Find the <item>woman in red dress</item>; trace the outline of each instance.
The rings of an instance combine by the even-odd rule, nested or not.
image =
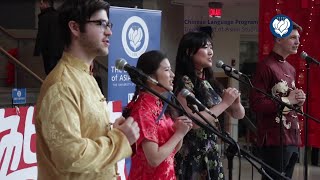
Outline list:
[[[133,149],[134,153],[132,157],[132,161],[131,170],[129,174],[129,180],[154,180],[158,179],[165,180],[175,180],[176,178],[174,168],[174,156],[181,146],[183,137],[192,128],[192,121],[184,116],[180,116],[173,121],[171,117],[166,111],[166,106],[159,98],[143,88],[139,86],[136,86],[135,94],[132,100],[127,106],[126,110],[134,119],[138,123],[140,130],[140,136]],[[164,54],[159,51],[149,51],[140,56],[137,63],[137,68],[143,72],[156,80],[160,83],[167,89],[171,91],[173,90],[173,82],[174,74],[171,70],[170,62],[169,61]],[[147,81],[144,81],[146,85],[160,94],[166,94],[168,91]]]

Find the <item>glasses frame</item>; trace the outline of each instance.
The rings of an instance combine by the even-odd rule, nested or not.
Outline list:
[[[107,27],[111,30],[113,26],[114,25],[110,22],[108,22],[105,20],[99,19],[101,20],[87,20],[86,23],[96,23],[96,25],[100,25],[99,26],[104,29],[102,29],[103,31],[107,29]]]

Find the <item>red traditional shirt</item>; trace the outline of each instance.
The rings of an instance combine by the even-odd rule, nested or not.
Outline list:
[[[295,75],[296,73],[294,67],[284,60],[283,57],[272,51],[265,60],[259,62],[257,66],[256,73],[253,79],[253,85],[261,90],[278,98],[287,97],[292,89],[296,89],[295,84]],[[281,145],[280,140],[280,135],[279,118],[277,114],[280,111],[279,106],[275,101],[256,91],[252,90],[250,97],[250,106],[256,114],[258,133],[257,138],[259,146],[277,146]],[[297,113],[293,111],[290,111],[282,114],[283,132],[283,145],[299,145],[301,142],[299,128],[299,122]]]
[[[156,167],[152,167],[149,165],[143,150],[142,145],[143,140],[148,140],[157,143],[159,147],[166,143],[174,133],[173,123],[172,119],[168,115],[164,115],[157,121],[158,117],[162,110],[163,104],[161,100],[153,95],[145,92],[141,92],[138,99],[134,103],[132,106],[131,115],[138,124],[140,129],[140,136],[136,144],[136,151],[132,158],[132,163],[130,172],[129,176],[129,180],[175,180],[174,161],[174,156],[175,152],[172,152],[160,165]]]

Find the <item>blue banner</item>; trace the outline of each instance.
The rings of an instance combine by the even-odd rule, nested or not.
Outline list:
[[[133,96],[135,89],[135,84],[131,82],[129,75],[124,71],[119,70],[115,68],[115,63],[117,59],[122,58],[126,60],[129,65],[136,66],[136,62],[140,55],[149,50],[159,50],[160,48],[161,15],[161,11],[131,8],[111,7],[110,10],[110,20],[113,24],[112,35],[110,38],[109,56],[108,67],[108,101],[122,100],[122,106],[126,106],[128,102],[130,102]]]

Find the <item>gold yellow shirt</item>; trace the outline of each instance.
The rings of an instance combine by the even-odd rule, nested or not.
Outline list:
[[[111,129],[109,123],[109,116],[106,110],[106,103],[94,77],[90,75],[89,66],[82,61],[65,52],[63,56],[52,72],[48,75],[41,88],[37,104],[36,117],[35,123],[37,136],[37,146],[38,180],[109,180],[116,179],[116,162],[131,155],[132,151],[129,142],[123,133],[116,129]]]

